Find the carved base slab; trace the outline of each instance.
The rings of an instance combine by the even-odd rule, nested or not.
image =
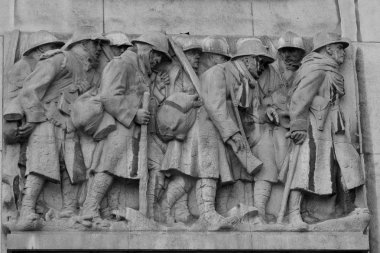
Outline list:
[[[82,249],[97,250],[146,250],[150,249],[161,250],[177,250],[181,249],[200,250],[291,250],[330,250],[346,252],[348,250],[369,250],[368,235],[360,232],[310,232],[306,233],[294,232],[180,232],[94,232],[90,233],[68,232],[56,232],[52,233],[40,232],[27,233],[27,232],[7,234],[7,249],[12,250],[78,250]]]

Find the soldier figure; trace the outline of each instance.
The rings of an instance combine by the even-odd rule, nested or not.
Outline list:
[[[319,195],[330,195],[336,193],[337,187],[342,188],[346,214],[354,209],[355,188],[364,184],[364,176],[360,164],[359,155],[348,139],[343,115],[340,109],[340,99],[345,93],[343,76],[339,72],[339,67],[345,60],[345,50],[350,44],[337,34],[320,32],[314,38],[314,50],[302,60],[302,64],[295,77],[294,84],[297,88],[294,92],[290,105],[290,124],[291,138],[296,145],[300,145],[299,155],[290,161],[297,163],[291,187],[289,203],[289,222],[293,225],[305,225],[300,214],[300,205],[303,191]]]
[[[8,73],[8,93],[6,97],[4,117],[5,121],[3,127],[5,131],[5,140],[10,143],[19,142],[21,143],[19,165],[22,171],[21,176],[24,178],[26,157],[26,141],[31,131],[24,131],[32,129],[25,129],[26,124],[23,111],[22,111],[18,96],[24,85],[24,81],[29,74],[33,72],[38,61],[43,54],[48,51],[59,48],[64,45],[64,42],[59,40],[49,32],[42,30],[31,34],[28,40],[28,48],[24,51],[21,59],[14,64]]]
[[[202,48],[202,52],[201,63],[198,70],[199,76],[201,75],[210,68],[217,64],[221,64],[227,61],[231,58],[230,53],[230,49],[226,39],[224,37],[214,36],[209,36],[204,38],[201,44]]]
[[[36,202],[46,180],[54,182],[61,182],[63,201],[61,217],[69,217],[77,211],[78,184],[86,179],[86,171],[77,134],[70,120],[71,104],[79,94],[85,92],[90,87],[100,50],[100,43],[106,39],[96,32],[94,27],[84,26],[76,30],[69,42],[65,45],[66,51],[58,50],[50,51],[42,56],[35,69],[25,80],[25,84],[19,95],[20,104],[26,115],[25,131],[31,131],[28,143],[27,152],[27,176],[25,190],[17,226],[21,229],[34,229],[37,224],[38,216],[35,212]]]
[[[232,59],[232,61],[216,65],[208,70],[201,76],[202,90],[202,97],[206,111],[206,116],[202,123],[202,130],[199,135],[200,142],[200,146],[205,148],[202,151],[202,156],[205,160],[200,163],[202,171],[196,186],[197,198],[200,202],[200,207],[201,219],[210,224],[224,223],[228,225],[237,217],[224,218],[215,211],[215,197],[218,178],[222,184],[235,182],[235,180],[252,181],[252,177],[243,165],[239,164],[235,155],[240,151],[248,148],[244,139],[236,117],[234,105],[238,105],[239,114],[242,118],[243,124],[248,127],[247,123],[252,121],[252,114],[253,92],[258,78],[264,69],[264,64],[273,62],[274,60],[268,53],[260,40],[253,38],[251,39],[243,39],[237,42],[237,53]]]
[[[277,182],[279,172],[289,151],[290,140],[285,136],[289,129],[289,111],[288,107],[290,99],[290,93],[293,89],[292,83],[296,71],[299,67],[302,59],[305,53],[305,50],[302,38],[291,32],[287,32],[279,39],[278,50],[278,59],[266,69],[260,77],[257,92],[259,93],[260,105],[267,109],[267,117],[264,121],[256,123],[254,129],[251,134],[251,143],[254,153],[263,163],[263,168],[255,175],[254,196],[254,206],[259,210],[259,222],[265,222],[265,209],[271,193],[271,185]]]
[[[169,174],[174,171],[178,171],[183,173],[175,173],[170,177],[167,188],[162,197],[161,202],[161,212],[163,215],[163,221],[170,226],[174,223],[174,218],[171,214],[172,207],[176,204],[176,217],[177,221],[186,222],[191,217],[187,207],[188,193],[193,186],[191,178],[185,177],[189,175],[180,168],[182,163],[181,159],[185,156],[183,153],[191,149],[189,138],[184,136],[175,136],[167,143],[166,151],[159,168],[162,172],[158,172],[162,177],[163,173]],[[189,76],[185,71],[177,57],[174,57],[173,61],[168,67],[169,84],[164,92],[166,98],[170,97],[169,99],[177,95],[182,96],[182,100],[186,100],[190,103],[190,107],[194,108],[198,106],[196,102],[198,95]],[[201,46],[197,39],[184,34],[174,37],[174,41],[181,47],[185,55],[195,72],[197,72],[199,65],[199,61],[202,51]],[[170,135],[158,128],[159,135],[164,137]],[[188,117],[194,119],[189,121],[195,122],[195,110],[193,114],[189,113]],[[169,118],[174,116],[166,114],[162,116]],[[191,130],[188,131],[190,135]]]
[[[130,50],[125,51],[120,57],[115,57],[106,67],[103,72],[99,94],[101,98],[105,111],[111,115],[116,119],[116,130],[108,135],[106,139],[102,140],[98,145],[103,142],[102,152],[95,162],[95,173],[91,187],[88,190],[87,196],[83,206],[82,223],[85,225],[92,221],[99,221],[99,206],[103,198],[116,177],[127,179],[137,179],[138,143],[138,138],[140,130],[140,125],[145,125],[149,123],[150,117],[150,112],[141,108],[141,100],[143,93],[150,88],[152,69],[158,65],[162,60],[170,60],[168,41],[167,37],[161,33],[155,32],[142,35],[137,39],[133,41],[137,48],[137,54]],[[101,225],[108,225],[104,223]]]

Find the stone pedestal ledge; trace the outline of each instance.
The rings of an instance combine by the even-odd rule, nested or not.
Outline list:
[[[346,252],[349,250],[369,250],[369,246],[368,235],[358,232],[309,232],[305,233],[297,232],[192,232],[176,232],[94,232],[90,233],[68,232],[54,232],[56,233],[36,232],[30,233],[24,232],[8,234],[7,239],[7,246],[8,250],[79,250],[83,249],[96,250],[175,250],[183,249],[196,250],[208,250],[212,249],[221,250],[296,250],[330,250]]]

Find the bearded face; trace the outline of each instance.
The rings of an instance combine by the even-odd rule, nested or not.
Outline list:
[[[339,43],[334,43],[336,44],[331,44],[326,46],[326,51],[335,62],[340,65],[343,64],[343,63],[345,59],[345,52],[343,44]]]
[[[83,42],[82,43],[83,47],[87,53],[88,53],[90,62],[92,66],[92,67],[96,67],[98,64],[99,57],[101,53],[101,45],[100,47],[101,42],[97,40],[98,41],[91,40],[87,40]]]
[[[304,51],[301,49],[297,48],[285,47],[287,48],[283,48],[279,49],[279,57],[284,63],[287,70],[289,70],[296,71],[299,67],[301,64],[302,59],[304,56]]]
[[[265,69],[265,63],[261,57],[259,56],[245,56],[241,58],[241,59],[253,77],[254,78],[257,80],[262,73]]]

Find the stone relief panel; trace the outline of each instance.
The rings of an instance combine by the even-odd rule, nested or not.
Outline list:
[[[129,36],[121,31],[102,34],[93,26],[79,26],[70,37],[45,31],[28,33],[13,31],[5,35],[5,58],[3,132],[4,137],[2,223],[9,231],[27,230],[58,231],[98,231],[163,230],[210,231],[229,230],[252,231],[365,231],[370,217],[366,207],[364,185],[365,177],[361,154],[355,70],[355,52],[348,41],[333,32],[323,31],[310,38],[285,30],[280,37],[248,37],[194,36],[187,34],[167,35],[161,32],[148,32],[138,36]]]

